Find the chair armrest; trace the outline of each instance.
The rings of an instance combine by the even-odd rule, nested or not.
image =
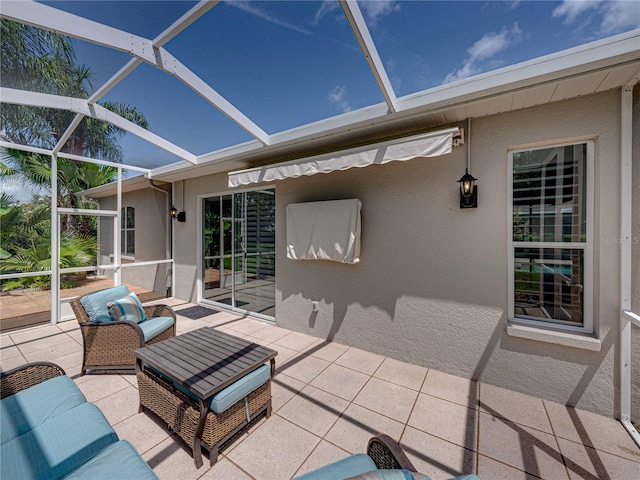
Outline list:
[[[153,305],[143,306],[145,314],[147,318],[166,317],[173,317],[175,322],[177,318],[175,311],[171,307],[167,305],[157,304],[159,305]]]
[[[0,398],[4,398],[55,377],[66,375],[65,371],[57,365],[47,362],[34,362],[0,373]]]
[[[408,470],[413,472],[417,471],[402,449],[399,444],[386,434],[380,434],[370,439],[367,448],[367,453],[371,458],[379,469],[401,469]]]
[[[115,348],[118,348],[119,342],[123,342],[123,337],[129,338],[134,336],[137,340],[135,348],[144,347],[144,335],[141,328],[135,322],[127,321],[113,321],[104,323],[90,322],[85,322],[79,325],[85,340],[85,347],[93,342],[87,342],[88,338],[92,337],[94,342],[98,341],[100,343],[107,342]],[[97,335],[101,336],[99,340],[95,336]]]

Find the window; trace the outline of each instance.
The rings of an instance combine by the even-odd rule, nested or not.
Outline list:
[[[509,162],[512,175],[510,185],[510,214],[509,319],[520,323],[586,332],[593,332],[591,305],[592,289],[592,208],[593,189],[592,184],[593,142],[575,144],[509,152]]]
[[[123,207],[121,213],[121,253],[125,255],[135,255],[135,207]]]

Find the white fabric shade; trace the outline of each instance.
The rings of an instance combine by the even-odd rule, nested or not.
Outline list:
[[[244,170],[229,173],[228,186],[235,187],[256,183],[308,176],[359,167],[364,167],[375,164],[382,164],[394,161],[404,161],[422,157],[433,157],[447,154],[451,152],[453,135],[459,132],[458,127],[383,143],[375,144],[357,149],[346,150],[325,155],[311,157]]]
[[[340,200],[300,203],[287,205],[286,214],[287,238],[287,257],[296,260],[327,260],[342,263],[358,263],[360,250],[361,210],[361,202],[357,199]]]

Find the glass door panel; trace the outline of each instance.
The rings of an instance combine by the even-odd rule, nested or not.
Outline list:
[[[219,304],[230,306],[234,310],[270,317],[275,316],[275,191],[272,189],[212,197],[203,200],[203,267],[203,299]]]

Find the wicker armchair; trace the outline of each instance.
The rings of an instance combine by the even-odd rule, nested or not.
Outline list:
[[[125,370],[135,374],[135,361],[134,350],[176,336],[176,315],[172,308],[166,305],[143,306],[146,318],[151,319],[158,317],[173,317],[172,325],[146,342],[143,331],[139,325],[133,322],[125,321],[112,321],[104,323],[98,323],[91,320],[81,301],[87,295],[74,299],[70,303],[80,327],[83,339],[83,363],[81,371],[82,376],[89,370]]]

